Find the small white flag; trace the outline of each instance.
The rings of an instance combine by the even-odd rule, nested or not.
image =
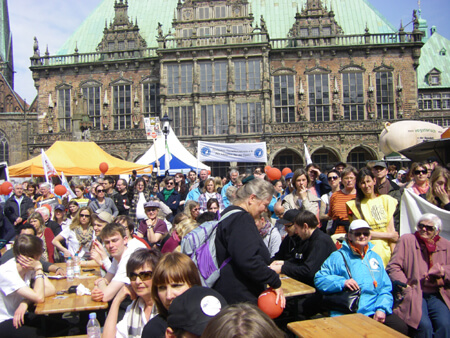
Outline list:
[[[172,156],[170,152],[167,140],[166,139],[165,150],[165,171],[170,170],[170,163],[172,159]]]
[[[307,147],[305,143],[304,142],[304,147],[305,157],[307,165],[312,163],[312,161]]]
[[[44,173],[46,178],[46,182],[49,183],[50,183],[50,178],[54,176],[58,176],[56,169],[54,167],[45,153],[43,149],[41,149],[42,165],[43,163]]]
[[[70,186],[63,172],[61,172],[61,181],[62,185],[66,187],[67,191],[68,191],[71,198],[77,198],[76,194],[74,193],[70,187]]]

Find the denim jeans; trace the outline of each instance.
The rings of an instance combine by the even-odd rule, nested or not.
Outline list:
[[[416,337],[425,338],[433,338],[433,331],[434,333],[434,338],[445,337],[450,337],[450,311],[445,303],[439,294],[427,294],[423,293],[422,312],[422,316],[417,330]]]

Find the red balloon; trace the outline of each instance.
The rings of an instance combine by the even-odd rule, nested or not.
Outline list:
[[[209,169],[208,171],[208,175],[211,175],[211,171]]]
[[[283,310],[281,306],[281,301],[279,301],[277,305],[276,302],[276,298],[277,298],[276,294],[272,288],[270,288],[262,292],[258,298],[258,307],[272,319],[274,319],[278,317],[282,314]]]
[[[65,186],[61,185],[57,185],[56,187],[55,185],[54,193],[59,196],[63,196],[67,191],[67,188]]]
[[[285,176],[289,173],[292,173],[292,170],[289,168],[287,167],[283,169],[282,172],[281,172],[283,176]]]
[[[268,173],[271,168],[272,167],[268,165],[266,166],[265,166],[264,170],[267,175]]]
[[[107,163],[106,162],[102,162],[101,164],[100,162],[99,169],[100,170],[102,174],[104,174],[108,171],[109,167]]]
[[[13,189],[13,186],[11,182],[5,181],[0,187],[0,193],[3,195],[9,195]]]
[[[277,168],[271,168],[268,172],[267,174],[270,180],[277,180],[281,178],[281,171]]]

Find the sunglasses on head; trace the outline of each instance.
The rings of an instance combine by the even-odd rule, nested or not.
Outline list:
[[[361,237],[362,235],[366,237],[368,237],[370,235],[370,231],[356,231],[358,232],[353,232],[354,236],[357,237]]]
[[[153,274],[153,272],[151,271],[143,271],[139,273],[131,273],[129,276],[130,281],[136,281],[137,277],[139,277],[141,281],[146,281],[151,279]]]
[[[435,230],[435,227],[433,226],[426,225],[422,223],[420,223],[419,222],[418,227],[420,230],[424,230],[424,228],[427,232],[431,232]]]
[[[416,175],[423,174],[427,174],[428,171],[425,169],[421,170],[415,170],[414,173]]]
[[[332,176],[328,177],[328,180],[336,180],[340,177],[336,176]]]

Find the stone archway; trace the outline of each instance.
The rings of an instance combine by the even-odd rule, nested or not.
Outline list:
[[[272,166],[278,168],[282,169],[286,167],[290,168],[293,171],[300,168],[304,168],[304,159],[297,151],[293,149],[286,148],[277,152],[274,156],[272,162]]]
[[[363,146],[360,146],[353,148],[349,153],[346,160],[347,164],[351,165],[358,169],[360,169],[365,166],[368,161],[372,161],[377,159],[377,154],[371,149],[367,147]]]
[[[329,147],[323,146],[318,148],[311,153],[311,158],[313,162],[319,165],[322,171],[327,171],[328,167],[333,166],[337,163],[341,161],[341,159],[339,153],[334,149]]]

